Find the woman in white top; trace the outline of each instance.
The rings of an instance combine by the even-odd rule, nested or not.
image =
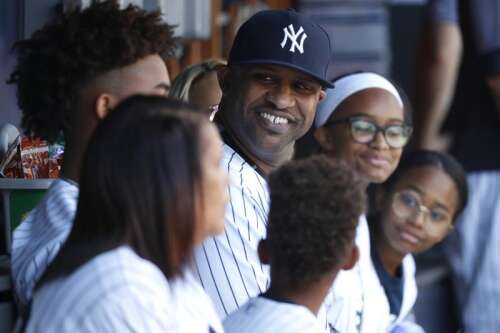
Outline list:
[[[368,217],[372,244],[371,253],[373,268],[379,281],[378,294],[386,296],[379,305],[380,309],[391,312],[391,330],[407,332],[400,327],[410,325],[402,321],[410,312],[415,302],[417,294],[415,279],[415,265],[411,254],[425,251],[445,238],[452,229],[456,216],[460,214],[466,204],[468,195],[467,183],[464,171],[458,162],[452,157],[444,153],[422,150],[409,152],[403,157],[398,167],[388,180],[379,186],[375,195],[374,213]]]
[[[336,88],[327,90],[327,96],[318,106],[315,122],[316,129],[314,135],[323,153],[347,162],[363,179],[367,188],[369,184],[384,182],[397,167],[404,147],[409,140],[412,130],[412,124],[410,111],[400,92],[389,80],[375,73],[361,72],[346,75],[332,82]],[[353,270],[340,272],[325,303],[329,325],[336,331],[353,333],[360,332],[373,333],[386,332],[389,322],[389,312],[385,313],[381,311],[379,305],[383,300],[373,290],[377,283],[371,267],[369,229],[364,215],[360,220],[357,231],[356,243],[360,251],[360,258]]]
[[[216,128],[200,115],[185,111],[194,111],[179,102],[159,97],[136,96],[126,100],[110,113],[94,133],[83,161],[79,200],[74,225],[67,240],[37,286],[26,328],[26,332],[224,332],[208,297],[191,275],[191,257],[193,248],[208,236],[222,233],[226,197],[227,175],[220,167],[221,141]]]

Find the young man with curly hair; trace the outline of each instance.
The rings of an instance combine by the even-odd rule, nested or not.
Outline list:
[[[271,266],[271,285],[265,293],[251,299],[236,312],[226,318],[223,324],[227,333],[263,332],[322,332],[326,329],[320,325],[316,316],[339,270],[352,268],[357,261],[358,251],[354,241],[358,219],[363,212],[365,199],[364,188],[360,179],[347,165],[330,159],[324,156],[316,156],[303,160],[289,162],[270,174],[269,181],[271,201],[267,230],[267,238],[259,243],[259,255],[262,262]]]
[[[123,99],[134,94],[152,94],[165,95],[171,85],[164,59],[172,55],[175,49],[172,26],[161,21],[160,13],[149,13],[135,6],[120,9],[116,1],[93,2],[87,9],[58,14],[55,18],[33,34],[31,38],[17,42],[15,46],[18,53],[17,65],[9,81],[17,86],[18,104],[23,113],[22,124],[27,134],[39,136],[53,143],[62,133],[66,145],[61,177],[54,181],[39,204],[14,232],[12,247],[12,273],[16,297],[21,310],[31,299],[34,286],[56,254],[70,231],[76,209],[80,164],[89,139],[99,122]]]

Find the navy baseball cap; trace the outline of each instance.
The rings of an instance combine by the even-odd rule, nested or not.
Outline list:
[[[329,37],[325,30],[306,16],[291,10],[265,10],[255,14],[239,28],[230,52],[227,65],[238,64],[274,64],[286,66],[303,72],[317,79],[324,87],[333,88],[327,77],[332,51]]]

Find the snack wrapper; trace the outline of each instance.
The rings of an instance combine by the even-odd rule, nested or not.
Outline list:
[[[22,137],[20,146],[21,150],[21,160],[24,178],[26,179],[47,178],[49,177],[49,151],[47,142],[38,138]]]
[[[61,164],[64,150],[63,146],[59,144],[49,146],[47,142],[38,138],[22,136],[20,136],[9,148],[4,159],[0,164],[0,175],[7,178],[22,178],[27,179],[50,178],[58,178]]]

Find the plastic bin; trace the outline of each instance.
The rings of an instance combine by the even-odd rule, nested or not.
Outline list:
[[[12,232],[24,218],[37,204],[41,199],[54,179],[37,179],[33,180],[29,179],[9,179],[5,178],[0,180],[0,187],[2,202],[3,217],[2,220],[4,231],[5,243],[5,247],[7,254],[11,254],[11,240]]]

